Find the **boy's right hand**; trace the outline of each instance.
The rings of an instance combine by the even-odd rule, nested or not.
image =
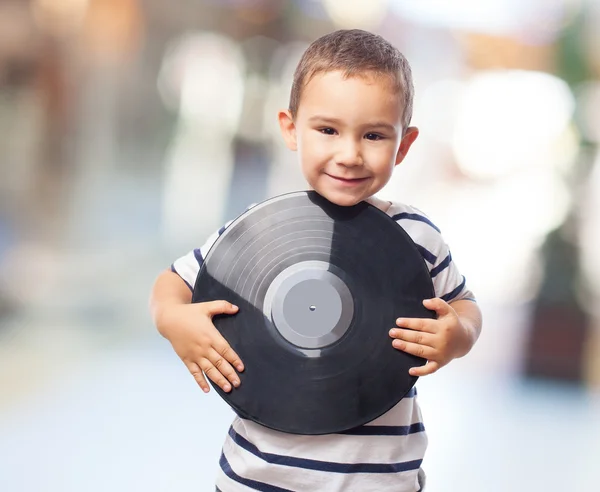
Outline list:
[[[222,314],[232,315],[238,312],[238,307],[226,301],[211,301],[211,302],[171,305],[163,315],[163,321],[164,327],[161,331],[171,343],[176,353],[182,360],[203,391],[208,393],[210,388],[206,380],[205,375],[224,391],[228,393],[232,389],[231,384],[235,387],[239,386],[240,380],[234,367],[240,372],[245,370],[240,358],[234,351],[215,327],[212,320],[214,316]]]

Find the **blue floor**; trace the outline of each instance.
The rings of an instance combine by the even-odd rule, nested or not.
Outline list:
[[[121,342],[94,347],[82,341],[71,353],[56,351],[57,359],[41,358],[36,366],[35,356],[13,376],[22,378],[29,391],[13,392],[13,398],[0,405],[0,490],[10,492],[146,491],[211,490],[220,446],[232,416],[231,412],[215,393],[202,394],[166,342],[149,332],[135,337],[124,337]],[[527,491],[553,492],[598,490],[600,476],[600,398],[572,388],[544,383],[523,383],[479,377],[464,360],[419,382],[419,392],[431,445],[425,463],[430,491],[484,491],[488,492]],[[36,349],[28,347],[29,357]]]

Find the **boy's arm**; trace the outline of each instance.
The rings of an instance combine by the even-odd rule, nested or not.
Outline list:
[[[192,297],[192,293],[187,285],[180,276],[170,270],[165,270],[157,278],[151,292],[150,299],[150,312],[156,326],[160,334],[168,339],[166,332],[168,328],[168,323],[165,323],[164,316],[165,311],[168,311],[168,307],[177,304],[187,304],[191,303]]]
[[[150,311],[158,331],[169,340],[173,347],[203,391],[208,392],[209,388],[205,375],[224,391],[229,392],[234,387],[240,386],[240,379],[235,370],[243,371],[244,367],[239,357],[215,327],[212,321],[214,316],[222,314],[233,315],[238,312],[238,308],[225,300],[191,304],[192,296],[191,290],[182,278],[172,271],[165,271],[158,276],[152,289],[150,297]]]
[[[463,357],[469,352],[476,342],[481,332],[482,324],[482,314],[476,302],[464,299],[451,302],[449,305],[454,309],[463,328],[465,336],[463,340],[464,344],[459,352],[458,357]]]

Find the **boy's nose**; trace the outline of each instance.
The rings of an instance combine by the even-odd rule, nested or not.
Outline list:
[[[348,141],[341,144],[336,157],[336,163],[343,166],[348,167],[362,166],[364,162],[363,159],[360,147],[356,142]]]

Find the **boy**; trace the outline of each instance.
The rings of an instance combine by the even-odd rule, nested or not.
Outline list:
[[[437,319],[397,319],[395,328],[390,330],[390,342],[395,348],[428,359],[427,365],[410,369],[411,375],[422,376],[431,374],[455,358],[465,356],[475,343],[481,328],[481,314],[436,227],[416,209],[400,203],[385,202],[373,196],[389,181],[395,166],[401,163],[418,134],[418,129],[409,126],[412,110],[413,89],[411,71],[405,58],[381,36],[358,30],[336,31],[319,39],[305,51],[295,73],[289,110],[279,112],[279,123],[286,145],[298,154],[303,174],[311,188],[332,202],[342,206],[351,206],[365,200],[392,216],[409,234],[418,246],[429,268],[437,298],[423,301],[425,306],[437,313]],[[420,468],[427,444],[415,390],[393,408],[369,424],[340,434],[317,436],[290,435],[268,429],[251,421],[236,417],[224,444],[216,489],[225,492],[257,490],[266,491],[379,491],[414,492],[423,489],[424,475]],[[217,237],[217,232],[203,246],[177,261],[156,280],[151,299],[151,309],[158,331],[169,340],[202,389],[209,392],[206,376],[227,392],[240,385],[236,371],[244,371],[243,363],[212,324],[212,317],[219,314],[235,315],[238,309],[225,300],[190,305],[193,286],[203,258]]]

